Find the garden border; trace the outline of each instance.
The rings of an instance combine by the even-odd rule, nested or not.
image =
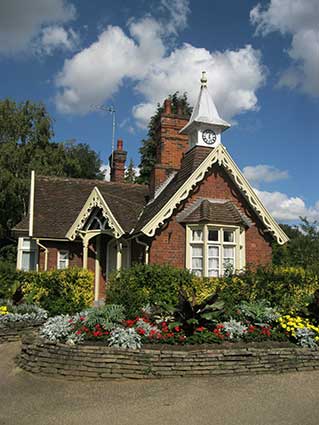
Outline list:
[[[73,379],[85,378],[102,379],[132,378],[137,379],[156,378],[206,376],[217,375],[241,375],[267,373],[279,373],[293,371],[301,371],[319,369],[319,351],[303,348],[288,347],[280,348],[236,348],[226,349],[222,348],[175,350],[173,346],[171,350],[143,348],[136,350],[129,350],[97,345],[69,345],[62,343],[56,343],[45,340],[37,336],[22,337],[22,347],[18,362],[19,366],[28,371],[42,375],[48,375]]]

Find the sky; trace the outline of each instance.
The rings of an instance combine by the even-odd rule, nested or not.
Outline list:
[[[147,124],[158,103],[174,92],[187,93],[190,103],[194,104],[199,92],[201,70],[207,72],[209,90],[222,118],[231,122],[233,126],[224,133],[222,141],[272,214],[279,222],[296,223],[300,215],[312,220],[319,220],[318,158],[319,154],[319,0],[175,0],[27,0],[0,0],[0,76],[1,98],[9,97],[19,102],[29,99],[43,102],[54,121],[55,141],[75,140],[87,144],[98,152],[105,164],[111,152],[112,118],[110,113],[99,110],[96,106],[113,106],[116,111],[116,137],[123,139],[128,155],[138,166],[140,141],[147,136]]]

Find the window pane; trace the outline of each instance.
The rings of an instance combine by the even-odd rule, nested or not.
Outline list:
[[[223,235],[224,233],[224,242],[234,242],[235,238],[234,237],[234,231],[230,231],[224,230]]]
[[[192,230],[192,240],[196,242],[198,241],[202,241],[203,240],[202,235],[203,237],[203,233],[202,230],[198,229],[194,230]]]
[[[23,244],[22,245],[23,249],[28,250],[32,249],[31,248],[31,240],[29,239],[24,238],[23,240]]]
[[[21,265],[21,269],[25,271],[35,270],[36,268],[36,256],[34,251],[22,251]]]
[[[208,257],[219,257],[219,247],[217,246],[209,246],[208,249]]]
[[[60,261],[67,260],[68,258],[68,253],[69,255],[68,251],[60,251],[59,253],[59,257]]]
[[[217,270],[209,270],[208,272],[208,276],[211,277],[218,277],[219,275],[219,271]]]
[[[217,258],[209,258],[208,263],[208,268],[211,269],[219,269],[219,259]]]
[[[193,258],[192,261],[192,270],[198,269],[202,269],[203,261],[203,259],[199,258]]]
[[[31,270],[30,269],[30,259],[31,253],[29,252],[22,252],[21,269],[25,271]]]
[[[234,258],[234,247],[229,247],[225,246],[224,249],[224,258]]]
[[[219,231],[217,230],[209,230],[208,233],[208,240],[211,241],[218,241],[219,239]]]
[[[201,277],[202,275],[202,270],[192,270],[192,271],[196,276]]]
[[[202,257],[203,255],[203,247],[201,246],[193,246],[192,249],[192,257]]]

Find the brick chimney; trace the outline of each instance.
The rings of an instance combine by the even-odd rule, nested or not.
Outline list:
[[[124,182],[125,167],[125,163],[127,156],[127,152],[123,150],[123,141],[122,139],[118,139],[117,143],[117,147],[115,151],[114,149],[113,155],[110,155],[109,159],[110,169],[110,178],[111,182],[120,182],[118,183]]]
[[[156,190],[167,178],[171,173],[180,169],[181,162],[184,152],[189,148],[188,136],[179,134],[179,132],[187,123],[189,119],[181,109],[179,106],[177,114],[172,114],[172,107],[170,98],[164,101],[164,112],[161,114],[159,127],[157,131],[157,143],[156,162],[152,171],[150,181],[150,196],[153,197]]]

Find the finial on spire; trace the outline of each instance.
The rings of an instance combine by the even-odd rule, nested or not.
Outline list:
[[[201,82],[201,86],[203,87],[207,87],[207,79],[206,72],[204,71],[202,71],[202,74],[200,82]]]

